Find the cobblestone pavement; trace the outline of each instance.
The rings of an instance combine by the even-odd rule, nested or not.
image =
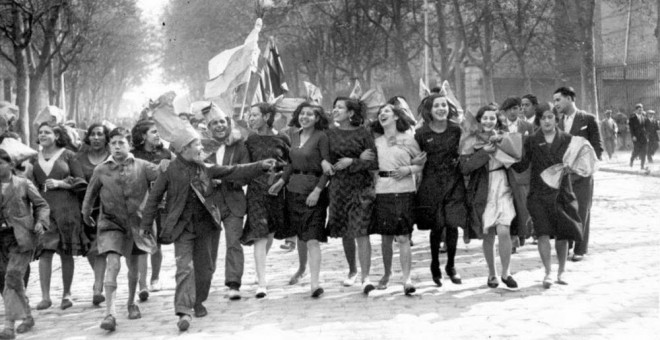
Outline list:
[[[504,338],[540,339],[555,338],[619,338],[658,339],[660,260],[659,252],[660,178],[601,172],[596,175],[596,183],[590,252],[583,262],[569,262],[565,278],[571,284],[544,290],[541,285],[543,270],[536,248],[532,245],[523,246],[512,260],[513,274],[521,287],[516,291],[486,288],[487,271],[479,242],[474,241],[468,245],[459,244],[457,267],[465,283],[456,286],[445,278],[440,289],[431,282],[427,232],[414,232],[412,277],[418,289],[414,297],[405,297],[400,280],[400,268],[395,249],[394,275],[387,290],[374,292],[368,297],[362,296],[359,286],[343,287],[341,283],[347,273],[341,242],[335,239],[322,247],[323,256],[321,282],[327,293],[319,300],[310,299],[309,275],[297,286],[287,286],[288,279],[297,265],[297,254],[280,251],[278,240],[274,245],[267,268],[270,281],[268,298],[259,300],[253,297],[256,289],[252,248],[246,248],[246,270],[241,301],[228,301],[223,283],[224,257],[220,256],[210,297],[206,304],[210,314],[204,318],[194,319],[189,332],[179,334],[173,309],[174,280],[173,247],[164,246],[165,260],[162,276],[163,290],[152,294],[147,302],[139,304],[143,317],[139,320],[128,320],[124,302],[126,298],[126,266],[122,267],[118,292],[118,330],[110,335],[98,327],[105,313],[103,307],[96,308],[91,305],[92,274],[86,259],[77,258],[74,285],[74,307],[61,311],[57,300],[49,310],[33,312],[37,324],[31,333],[18,335],[18,339],[88,339],[107,338],[162,339],[176,337],[193,339],[222,337],[236,339],[330,339],[347,338],[422,339],[434,337],[477,339]],[[379,236],[372,238],[373,248],[372,281],[377,281],[382,273]],[[28,290],[33,307],[40,301],[37,263],[32,263],[32,275]],[[53,277],[53,299],[61,297],[61,281],[58,268]]]
[[[646,162],[644,170],[641,167],[641,163],[639,159],[636,159],[632,167],[630,165],[631,150],[617,150],[610,160],[605,152],[602,153],[603,162],[600,162],[599,167],[601,171],[609,172],[644,175],[656,177],[660,177],[660,153],[656,153],[655,159],[657,160],[654,163]]]

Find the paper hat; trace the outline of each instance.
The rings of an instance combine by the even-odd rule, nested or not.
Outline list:
[[[172,147],[176,153],[180,153],[184,147],[188,145],[192,142],[197,139],[201,139],[200,134],[188,124],[183,124],[183,126],[177,130],[173,131],[173,136],[170,142]]]

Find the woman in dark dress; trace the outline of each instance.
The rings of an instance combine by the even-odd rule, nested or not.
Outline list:
[[[264,103],[259,103],[252,106],[248,119],[248,124],[256,133],[249,135],[245,143],[251,162],[267,159],[277,159],[279,168],[274,171],[251,180],[248,184],[246,196],[247,204],[247,217],[241,241],[244,245],[254,245],[254,254],[258,283],[256,298],[264,298],[267,294],[266,265],[266,257],[275,236],[282,238],[289,236],[283,233],[287,225],[284,192],[280,191],[276,196],[269,195],[268,190],[275,180],[281,178],[281,168],[288,162],[290,145],[289,137],[273,129],[273,124],[276,112],[274,106]]]
[[[415,217],[418,229],[423,230],[430,230],[431,263],[430,267],[433,281],[438,286],[442,286],[439,253],[443,230],[446,232],[447,262],[444,270],[454,284],[461,284],[462,280],[455,269],[454,262],[457,248],[458,232],[458,227],[466,227],[467,212],[465,204],[465,187],[463,177],[458,166],[459,150],[459,143],[461,135],[461,128],[455,123],[449,120],[457,114],[455,106],[444,96],[439,94],[435,94],[428,97],[422,110],[424,122],[423,126],[416,130],[415,138],[422,151],[426,153],[426,162],[423,170],[421,183],[416,196]]]
[[[109,129],[100,123],[94,123],[89,128],[83,140],[85,146],[76,155],[76,160],[80,166],[84,175],[85,180],[89,183],[96,166],[106,160],[110,154],[108,148],[108,139]],[[98,253],[96,238],[97,238],[97,229],[93,226],[89,226],[84,223],[85,233],[91,241],[90,248],[86,255],[94,273],[94,279],[92,303],[97,306],[105,300],[103,293],[104,276],[106,267],[106,260],[105,256]],[[100,201],[97,200],[93,208],[92,216],[96,221],[100,212]],[[82,202],[84,198],[84,192],[81,192],[80,201]]]
[[[286,197],[288,216],[291,227],[297,232],[298,240],[299,268],[290,281],[290,284],[296,284],[305,272],[307,254],[310,259],[311,285],[312,297],[317,298],[323,294],[324,290],[320,287],[319,280],[321,257],[320,242],[327,242],[325,227],[327,213],[328,199],[326,187],[328,178],[323,172],[321,164],[323,160],[330,161],[328,139],[325,131],[329,125],[322,107],[305,102],[299,105],[293,113],[290,123],[289,137],[291,141],[290,162],[286,167],[283,175],[269,190],[270,194],[277,195],[286,183]]]
[[[349,272],[348,277],[343,283],[345,287],[353,285],[357,276],[356,257],[356,242],[361,271],[361,279],[363,292],[367,294],[376,287],[369,280],[371,260],[371,246],[369,236],[369,230],[375,197],[375,193],[373,175],[368,171],[378,169],[377,160],[360,160],[360,154],[366,150],[376,151],[373,136],[363,125],[365,112],[362,105],[356,100],[344,97],[338,97],[335,101],[333,107],[333,118],[338,127],[327,131],[330,148],[330,166],[328,173],[331,177],[328,189],[330,202],[327,229],[330,237],[341,237],[345,255],[349,265]]]
[[[132,141],[134,148],[132,152],[136,158],[145,160],[158,165],[163,159],[172,160],[172,153],[163,147],[155,122],[151,120],[143,120],[138,122],[131,131]],[[139,276],[138,283],[140,291],[138,295],[140,301],[146,301],[150,295],[147,289],[147,278],[148,265],[147,260],[148,254],[141,254],[138,260],[138,270]],[[150,290],[153,292],[159,291],[162,287],[159,281],[159,277],[162,261],[162,254],[160,244],[158,244],[158,249],[155,253],[151,254],[151,262],[152,272],[150,282]],[[155,219],[158,231],[160,229],[161,219],[159,214]],[[160,207],[161,213],[165,208],[164,201]]]
[[[52,304],[50,293],[50,286],[52,271],[52,260],[55,253],[59,254],[62,262],[63,296],[60,308],[66,309],[72,306],[71,293],[71,288],[74,272],[74,263],[73,256],[85,255],[89,247],[89,241],[84,232],[81,220],[81,205],[76,193],[85,190],[87,184],[84,179],[84,175],[74,153],[65,147],[70,144],[65,128],[58,125],[52,126],[48,123],[42,123],[38,129],[38,142],[42,148],[36,159],[32,161],[33,169],[33,180],[41,195],[49,204],[51,212],[51,221],[49,229],[40,237],[37,253],[39,264],[40,281],[42,292],[42,300],[37,306],[37,310],[48,309]]]

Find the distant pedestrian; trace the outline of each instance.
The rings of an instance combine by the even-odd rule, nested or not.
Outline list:
[[[649,163],[653,163],[653,157],[658,148],[658,143],[659,139],[658,132],[660,129],[660,122],[656,116],[656,112],[652,110],[648,110],[647,113],[648,123],[647,127],[648,137],[647,158]]]
[[[630,150],[630,144],[631,140],[629,128],[628,117],[623,111],[619,109],[617,113],[613,117],[613,118],[617,125],[618,129],[618,142],[619,150]]]
[[[603,138],[603,142],[605,150],[608,154],[608,158],[611,160],[616,148],[617,141],[618,127],[616,123],[612,117],[612,110],[605,110],[605,118],[602,120],[600,125],[601,129],[601,134]]]
[[[635,108],[635,113],[633,113],[629,119],[629,126],[633,144],[633,149],[630,160],[630,167],[632,167],[635,159],[639,158],[641,163],[641,169],[644,169],[647,156],[648,142],[649,134],[647,130],[648,125],[648,120],[645,116],[642,104],[637,104]]]

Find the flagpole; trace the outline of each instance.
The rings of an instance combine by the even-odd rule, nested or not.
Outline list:
[[[252,75],[253,71],[252,73],[251,69],[248,75],[248,80],[247,80],[245,92],[244,97],[242,104],[241,109],[239,116],[239,120],[242,120],[243,118],[244,110],[246,103],[248,95],[249,88]]]

